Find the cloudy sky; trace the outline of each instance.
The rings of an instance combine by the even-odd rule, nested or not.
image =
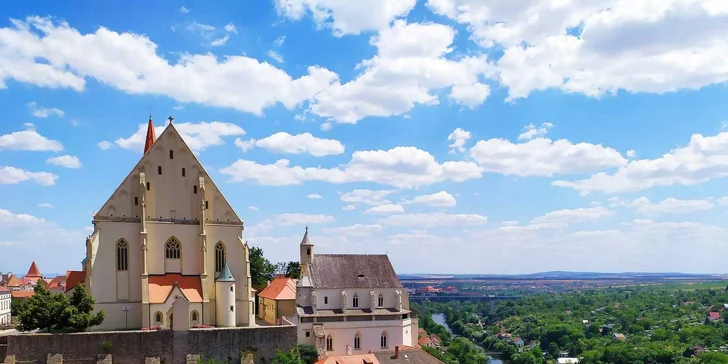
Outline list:
[[[399,273],[520,273],[553,270],[728,272],[723,254],[728,244],[728,101],[728,2],[720,0],[360,0],[292,0],[170,3],[172,2],[86,2],[68,6],[49,1],[27,2],[3,6],[0,31],[0,271],[24,272],[34,259],[46,274],[79,268],[93,212],[97,210],[140,158],[149,104],[160,132],[169,114],[245,223],[244,239],[263,249],[271,261],[298,259],[297,245],[307,224],[319,253],[388,253]]]

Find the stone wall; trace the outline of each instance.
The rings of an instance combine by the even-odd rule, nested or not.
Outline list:
[[[111,349],[106,346],[114,364],[144,364],[147,358],[159,358],[159,362],[169,364],[186,363],[187,354],[199,355],[202,359],[213,357],[231,363],[241,363],[241,356],[252,353],[256,363],[270,363],[278,348],[285,351],[294,348],[297,343],[297,335],[295,326],[273,326],[269,327],[204,329],[175,332],[168,330],[154,332],[136,331],[114,332],[90,332],[70,334],[22,334],[8,337],[7,356],[13,355],[15,363],[46,363],[50,355],[61,354],[65,364],[95,363],[99,354],[105,353],[103,342],[111,343]]]

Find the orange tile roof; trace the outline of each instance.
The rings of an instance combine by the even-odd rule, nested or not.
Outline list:
[[[27,275],[26,273],[25,278],[41,278],[42,276],[35,262],[33,261],[29,269]]]
[[[22,281],[17,277],[13,275],[9,277],[7,281],[7,287],[19,287],[22,283]]]
[[[49,283],[49,289],[65,286],[66,280],[66,276],[63,276],[59,275],[52,279]],[[68,270],[67,273],[68,275]]]
[[[380,364],[379,360],[372,354],[365,354],[361,355],[337,356],[327,357],[316,362],[316,364]]]
[[[184,276],[180,274],[167,274],[159,275],[149,276],[148,282],[149,290],[149,299],[150,303],[164,303],[172,290],[175,283],[176,283],[189,302],[196,303],[202,302],[202,296],[201,281],[199,276]]]
[[[84,283],[86,276],[86,271],[68,271],[65,278],[66,284],[65,288],[67,292],[73,289],[76,285]]]
[[[418,344],[421,346],[426,346],[430,343],[431,343],[430,339],[426,336],[421,336],[418,341]]]
[[[280,277],[274,279],[266,288],[261,291],[258,295],[260,297],[276,300],[296,300],[296,281],[291,278]]]
[[[28,298],[34,295],[34,291],[24,291],[16,290],[11,292],[11,297],[14,298]]]

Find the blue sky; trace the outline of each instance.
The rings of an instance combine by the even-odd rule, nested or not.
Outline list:
[[[24,272],[34,259],[46,274],[79,268],[93,215],[142,155],[142,126],[151,106],[156,126],[162,128],[170,115],[245,223],[244,239],[262,248],[273,262],[296,259],[304,226],[308,225],[320,253],[388,253],[399,273],[521,273],[552,270],[726,272],[720,253],[728,240],[725,181],[728,171],[728,109],[726,102],[728,5],[704,0],[647,1],[621,0],[592,1],[523,0],[517,8],[500,1],[452,0],[279,0],[209,4],[205,2],[95,2],[67,5],[41,1],[6,6],[0,21],[0,230],[0,271]]]

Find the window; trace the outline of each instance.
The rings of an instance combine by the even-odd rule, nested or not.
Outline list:
[[[209,209],[209,201],[206,200],[205,203],[205,209]]]
[[[169,157],[170,159],[174,159],[174,155],[173,150],[169,150]]]
[[[333,340],[331,335],[328,335],[326,339],[326,350],[329,351],[333,351]]]
[[[380,339],[381,348],[387,348],[387,333],[385,332],[383,332]]]
[[[162,321],[162,314],[159,312],[158,311],[155,315],[155,322],[157,323],[161,323]]]
[[[134,205],[137,206],[138,206],[138,197],[134,197]]]
[[[165,257],[168,259],[180,259],[180,247],[179,242],[174,238],[172,238],[166,242],[166,252]]]
[[[182,168],[182,176],[184,177],[186,176],[186,172],[185,168]]]
[[[151,187],[151,183],[150,182],[146,182],[146,190],[149,191]]]
[[[354,338],[354,350],[359,350],[361,349],[360,344],[360,334],[358,333],[357,332]]]
[[[191,320],[194,322],[198,321],[198,315],[196,311],[193,311],[191,316]]]
[[[383,307],[384,305],[384,298],[382,293],[380,293],[378,297],[378,305],[379,307]]]
[[[311,248],[307,248],[307,255],[310,256],[311,254]]]
[[[234,312],[234,306],[231,305],[230,308],[230,312]]]
[[[194,185],[193,188],[193,193],[196,194],[197,194],[197,185]]]
[[[223,267],[225,264],[225,249],[221,241],[216,244],[215,251],[215,272],[219,273],[220,272],[222,271]]]
[[[306,331],[305,334],[306,337],[310,337],[310,331]]]
[[[324,304],[328,304],[328,297],[324,297]]]
[[[117,271],[128,271],[128,243],[124,240],[120,240],[117,244],[116,250],[117,256]]]
[[[158,175],[162,175],[162,166],[158,166]]]
[[[353,297],[352,301],[352,305],[354,308],[358,308],[359,306],[359,299],[357,294],[354,294]]]

